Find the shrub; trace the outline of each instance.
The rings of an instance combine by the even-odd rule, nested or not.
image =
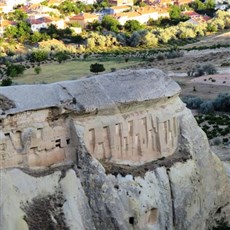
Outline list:
[[[48,59],[48,52],[41,50],[37,50],[39,51],[32,52],[29,56],[29,60],[32,62],[40,62],[44,61]]]
[[[216,68],[213,64],[209,63],[204,65],[203,66],[203,71],[208,75],[212,74],[216,74],[217,72]]]
[[[208,101],[201,103],[199,108],[199,112],[204,113],[205,114],[210,113],[214,111],[214,107],[212,101]]]
[[[170,52],[166,54],[166,57],[169,59],[177,58],[178,57],[182,57],[184,54],[184,52],[177,50],[174,50],[170,51]]]
[[[5,78],[7,79],[3,79],[1,83],[1,86],[8,86],[12,85],[13,82],[12,82],[11,78]]]
[[[230,94],[228,93],[223,93],[219,94],[215,100],[214,99],[213,103],[215,110],[220,111],[230,112]]]
[[[165,55],[163,54],[158,54],[156,57],[158,61],[164,60],[165,59]]]
[[[186,103],[187,107],[191,109],[199,109],[200,106],[203,102],[204,101],[197,97],[185,97],[181,99],[184,101],[182,102]]]
[[[208,75],[217,73],[217,71],[214,65],[213,64],[209,64],[201,65],[200,64],[196,65],[196,66],[189,69],[188,74],[189,77],[197,77],[205,75],[205,74]]]
[[[60,63],[64,61],[65,61],[70,58],[68,54],[64,52],[60,52],[62,51],[59,52],[55,54],[57,55],[55,55],[58,62]]]
[[[26,69],[24,65],[20,65],[8,64],[7,67],[6,71],[6,75],[10,77],[16,77],[21,74],[23,74],[23,73],[25,70]]]
[[[34,70],[37,75],[40,74],[41,70],[42,71],[41,67],[37,66],[39,67],[35,67]]]
[[[223,138],[223,143],[226,143],[230,140],[228,138]]]
[[[91,64],[90,67],[90,71],[94,73],[102,72],[106,70],[105,69],[103,65],[104,64],[94,63],[96,64]]]

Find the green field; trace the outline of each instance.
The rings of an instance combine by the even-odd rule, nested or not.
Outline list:
[[[95,75],[89,71],[91,64],[97,62],[104,65],[106,72],[111,72],[111,68],[121,69],[127,67],[134,66],[142,62],[143,60],[139,58],[130,58],[128,62],[125,62],[125,58],[115,58],[110,57],[108,58],[89,58],[86,60],[74,60],[59,64],[58,62],[47,64],[42,64],[41,67],[42,70],[40,74],[37,75],[34,71],[34,68],[27,69],[22,76],[13,79],[14,82],[20,84],[30,84],[45,83],[49,83],[68,80],[75,80],[80,78]]]

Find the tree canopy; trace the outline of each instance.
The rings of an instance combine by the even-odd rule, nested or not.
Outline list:
[[[101,23],[102,27],[103,27],[108,30],[110,31],[117,32],[119,31],[119,28],[120,24],[118,20],[114,18],[112,17],[114,16],[109,15],[105,15],[107,16],[104,16]]]
[[[90,67],[90,71],[94,73],[102,72],[106,70],[105,69],[103,65],[104,64],[94,63],[96,64],[91,64]]]
[[[142,29],[143,27],[140,23],[139,21],[135,20],[128,20],[124,25],[125,30],[129,32],[132,32],[137,31]]]

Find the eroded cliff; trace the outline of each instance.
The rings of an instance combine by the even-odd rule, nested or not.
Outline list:
[[[101,229],[157,229],[161,230],[208,229],[218,215],[222,214],[229,201],[229,183],[222,164],[210,150],[206,136],[198,126],[192,115],[179,98],[180,87],[161,71],[154,69],[133,71],[129,70],[106,74],[78,81],[62,82],[54,84],[37,86],[19,86],[2,88],[0,92],[4,107],[1,106],[0,156],[1,178],[0,229]]]

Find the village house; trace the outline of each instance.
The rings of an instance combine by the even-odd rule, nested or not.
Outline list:
[[[193,0],[176,0],[175,2],[174,0],[174,5],[178,5],[179,6],[183,5],[188,4],[191,2],[193,2]]]
[[[91,23],[96,20],[99,20],[99,15],[87,13],[82,13],[78,15],[76,15],[74,16],[69,18],[69,23],[78,23],[81,27],[82,28],[86,28],[86,26],[90,23]]]
[[[97,12],[100,16],[100,20],[99,18],[100,22],[102,18],[106,15],[112,15],[121,13],[126,11],[127,12],[131,10],[132,6],[114,6],[112,7],[108,7],[103,9],[98,12]]]
[[[64,29],[66,27],[66,23],[64,19],[56,18],[49,18],[52,20],[52,24],[56,26],[58,30],[59,29]]]
[[[148,7],[142,7],[140,8],[136,11],[130,12],[126,12],[115,14],[114,17],[119,21],[121,25],[123,25],[129,20],[136,20],[140,22],[142,24],[146,24],[149,20],[150,19],[156,20],[160,17],[169,17],[168,8],[164,8],[154,7],[146,6]]]
[[[93,4],[97,3],[97,0],[81,0],[81,2],[87,5],[89,4]]]
[[[134,4],[133,0],[109,0],[109,4],[110,4],[114,6],[119,6],[126,5],[133,6]]]
[[[57,6],[63,1],[61,0],[48,0],[47,3],[48,6]]]
[[[135,20],[140,21],[142,17],[142,15],[138,12],[134,12],[136,11],[132,12],[121,13],[113,15],[115,19],[116,18],[122,26],[123,25],[128,21],[131,20]]]
[[[0,14],[1,12],[6,14],[13,10],[13,6],[3,3],[0,2]]]
[[[162,8],[158,8],[158,18],[162,17],[163,18],[170,18],[169,11],[169,7],[166,7]]]
[[[38,31],[41,29],[46,28],[50,27],[48,26],[52,24],[52,20],[46,17],[42,17],[37,19],[30,18],[28,21],[31,25],[31,29],[33,32]]]
[[[139,22],[143,24],[147,23],[149,19],[157,20],[158,18],[158,10],[157,8],[146,6],[148,7],[143,7],[139,8],[138,12],[142,15],[141,20]]]
[[[174,1],[172,0],[159,0],[159,5],[162,6],[167,6],[175,4],[174,3]]]
[[[15,6],[19,5],[23,5],[27,4],[27,0],[6,0],[5,3],[8,7],[9,6],[13,8]]]
[[[55,15],[59,15],[61,13],[56,9],[55,9],[39,4],[32,4],[34,5],[30,5],[29,8],[30,13],[34,13],[39,14],[45,16],[45,15],[47,16],[51,14]]]
[[[114,6],[107,9],[110,9],[110,14],[115,14],[120,13],[125,11],[129,11],[131,8],[131,6],[127,5],[124,5],[120,6]]]
[[[206,22],[212,18],[206,15],[201,15],[197,13],[194,11],[186,11],[181,14],[188,16],[190,19],[186,21],[189,22],[195,25],[205,22]]]

